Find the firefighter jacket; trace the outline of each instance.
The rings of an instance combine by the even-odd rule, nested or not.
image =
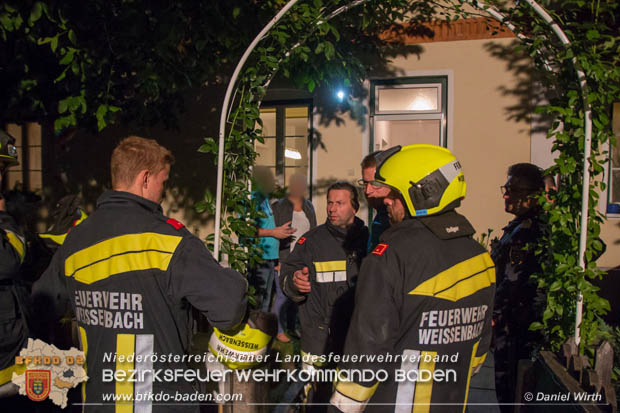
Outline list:
[[[23,234],[12,217],[4,211],[0,211],[0,386],[11,381],[13,372],[22,375],[25,369],[25,365],[15,365],[15,357],[26,344],[29,336],[29,325],[28,321],[30,318],[28,290],[22,279],[20,268],[25,258],[26,252],[26,244]]]
[[[471,238],[475,231],[465,218],[452,210],[443,214],[421,218],[407,219],[384,232],[380,243],[365,260],[361,268],[355,298],[355,307],[345,346],[340,377],[330,403],[343,411],[366,411],[463,412],[470,378],[483,362],[491,340],[491,319],[495,289],[495,269],[490,256],[482,246]],[[362,377],[358,372],[367,368],[376,373]]]
[[[368,235],[368,229],[360,219],[356,217],[354,223],[346,230],[335,227],[329,221],[309,231],[298,240],[293,251],[282,264],[280,279],[283,291],[289,298],[298,303],[302,337],[301,342],[302,352],[311,356],[321,356],[330,352],[341,353],[353,307],[354,289],[361,261],[366,254]],[[297,291],[293,283],[293,273],[308,266],[311,291],[307,294],[302,294]]]
[[[82,350],[86,353],[86,369],[89,377],[83,395],[85,403],[104,403],[103,407],[90,405],[88,411],[114,411],[116,405],[102,401],[102,395],[115,394],[117,398],[133,397],[133,412],[139,412],[190,411],[199,411],[197,406],[170,405],[171,400],[183,402],[183,397],[175,399],[175,394],[193,396],[193,385],[184,378],[165,379],[172,369],[188,370],[184,356],[189,349],[192,330],[191,306],[204,313],[212,325],[221,329],[230,329],[241,321],[246,311],[246,281],[238,272],[220,267],[200,240],[177,221],[164,216],[160,205],[133,194],[111,190],[99,198],[96,211],[79,225],[73,228],[54,256],[51,264],[34,288],[35,300],[44,295],[53,294],[56,302],[69,301],[77,319]],[[126,370],[136,381],[105,381],[103,372],[107,370]],[[156,404],[165,397],[174,397],[166,404]],[[116,401],[117,407],[127,406],[127,402]]]

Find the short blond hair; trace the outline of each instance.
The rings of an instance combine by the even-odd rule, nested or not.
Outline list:
[[[112,154],[111,161],[111,179],[113,188],[117,188],[120,186],[131,185],[140,171],[147,170],[154,174],[156,174],[163,170],[166,166],[174,163],[174,158],[170,151],[152,139],[148,139],[136,136],[131,136],[124,139],[117,145]]]

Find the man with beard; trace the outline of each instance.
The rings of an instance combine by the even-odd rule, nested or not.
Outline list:
[[[379,242],[379,238],[384,231],[389,228],[390,224],[386,206],[383,201],[389,192],[389,188],[381,185],[374,179],[377,165],[375,156],[381,151],[375,151],[364,158],[361,163],[362,175],[362,179],[358,180],[358,185],[363,189],[369,208],[375,209],[375,214],[369,228],[370,232],[368,247],[368,252],[371,252]]]
[[[346,182],[336,182],[327,189],[327,222],[311,230],[299,239],[293,251],[282,265],[281,277],[282,289],[287,296],[299,304],[299,314],[301,325],[301,345],[304,369],[312,370],[323,365],[329,353],[341,354],[353,307],[354,289],[361,261],[366,254],[368,235],[368,229],[360,219],[355,216],[359,208],[358,194],[354,186]],[[320,409],[319,403],[327,403],[331,390],[331,383],[320,383],[314,389],[314,394],[308,398],[313,405],[313,410]]]
[[[382,234],[379,244],[365,260],[361,268],[355,298],[355,306],[343,353],[351,360],[340,365],[341,371],[330,403],[341,411],[350,412],[395,410],[400,411],[452,412],[463,411],[467,402],[470,377],[477,372],[484,361],[491,340],[491,317],[495,287],[495,272],[491,256],[472,237],[475,231],[466,218],[455,211],[465,196],[466,186],[460,164],[448,149],[432,145],[411,145],[390,148],[377,156],[376,181],[390,188],[390,192],[384,200],[392,226]],[[355,371],[373,371],[376,375],[355,375]]]

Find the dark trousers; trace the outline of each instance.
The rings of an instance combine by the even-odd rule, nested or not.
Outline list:
[[[499,413],[500,411],[496,394],[495,377],[495,372],[494,351],[488,351],[486,358],[479,372],[471,378],[467,403],[466,413]]]
[[[276,293],[273,300],[273,304],[271,310],[272,313],[276,314],[278,321],[278,333],[282,333],[288,330],[295,330],[296,306],[291,300],[286,297],[281,288],[277,272],[276,274],[275,281]]]
[[[248,280],[250,286],[254,287],[255,291],[255,295],[257,302],[257,309],[265,312],[269,312],[272,292],[274,286],[275,270],[275,266],[278,260],[264,260],[264,262],[258,265],[252,271]]]

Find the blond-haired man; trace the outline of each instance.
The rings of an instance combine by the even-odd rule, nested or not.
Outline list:
[[[57,307],[70,302],[78,323],[82,349],[86,352],[86,365],[89,378],[83,394],[86,411],[114,411],[115,407],[135,412],[198,411],[198,406],[176,404],[176,394],[182,394],[180,400],[192,400],[194,389],[186,378],[167,380],[165,370],[187,369],[183,356],[188,351],[191,334],[191,307],[205,314],[211,324],[221,329],[230,329],[241,321],[246,311],[246,281],[239,273],[219,266],[202,242],[177,221],[163,216],[160,204],[173,160],[172,154],[153,140],[130,136],[121,141],[112,153],[111,172],[113,190],[105,193],[99,199],[96,211],[80,225],[72,229],[43,276],[42,284],[35,289],[35,299],[50,294]],[[125,370],[138,380],[109,380],[109,372]],[[119,362],[118,356],[136,355],[129,362]],[[114,403],[102,399],[111,394],[121,400]],[[175,405],[156,401],[175,400]],[[106,354],[117,355],[112,360]]]

